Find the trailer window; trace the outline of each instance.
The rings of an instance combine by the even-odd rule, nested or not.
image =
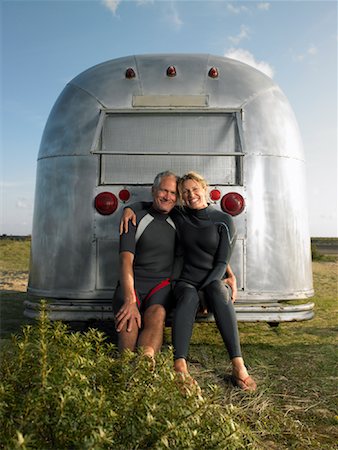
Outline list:
[[[176,173],[181,174],[190,170],[195,170],[202,173],[213,184],[241,184],[241,156],[242,148],[236,113],[210,113],[206,114],[194,113],[124,113],[122,114],[107,114],[103,123],[101,135],[99,153],[101,153],[101,184],[151,184],[155,174],[163,170],[171,170]]]

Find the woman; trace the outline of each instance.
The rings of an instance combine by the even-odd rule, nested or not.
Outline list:
[[[172,331],[172,337],[174,349],[174,369],[189,385],[189,378],[194,383],[188,372],[187,359],[189,346],[196,315],[199,305],[199,292],[202,291],[209,310],[214,314],[215,320],[229,354],[232,365],[232,380],[234,384],[244,390],[254,391],[256,387],[255,381],[249,376],[242,357],[235,311],[231,299],[231,288],[224,281],[225,276],[230,258],[236,239],[235,229],[231,216],[216,209],[208,204],[208,185],[205,179],[195,172],[190,172],[179,179],[178,186],[179,197],[183,208],[176,207],[171,211],[170,215],[175,223],[183,253],[183,267],[180,275],[175,284],[174,293],[176,300]],[[126,228],[126,221],[131,218],[126,211],[121,224],[121,230]],[[132,205],[137,211],[138,205],[146,205],[142,203]]]
[[[235,241],[235,230],[232,219],[229,215],[217,210],[208,204],[208,184],[202,176],[194,172],[189,172],[180,179],[178,183],[179,196],[184,206],[184,213],[175,212],[175,216],[180,242],[183,249],[184,260],[182,272],[174,288],[174,294],[177,300],[173,323],[173,341],[175,361],[174,366],[176,372],[183,374],[188,374],[187,361],[188,350],[199,301],[198,291],[203,291],[208,308],[213,312],[215,320],[229,354],[232,365],[232,379],[235,385],[244,390],[256,390],[256,382],[249,376],[242,357],[235,311],[231,299],[231,290],[223,281]]]

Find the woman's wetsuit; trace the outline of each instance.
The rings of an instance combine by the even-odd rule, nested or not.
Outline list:
[[[214,314],[215,320],[229,354],[230,359],[241,356],[241,351],[235,311],[231,299],[231,289],[223,281],[236,238],[235,228],[231,217],[224,213],[209,206],[201,210],[196,210],[185,208],[183,212],[176,208],[172,211],[172,216],[177,228],[180,241],[183,251],[183,269],[174,289],[174,293],[177,301],[174,316],[172,332],[175,355],[175,359],[187,357],[194,322],[199,304],[198,291],[203,291],[209,310]]]

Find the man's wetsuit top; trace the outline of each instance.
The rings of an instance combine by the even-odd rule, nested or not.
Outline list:
[[[173,302],[173,297],[170,282],[170,278],[172,274],[175,251],[176,233],[175,226],[172,220],[168,215],[160,213],[151,207],[141,210],[136,213],[136,226],[130,224],[128,232],[120,236],[120,252],[126,251],[134,254],[134,262],[133,266],[134,274],[134,285],[137,304],[140,310],[144,310],[150,306],[156,304],[160,304],[167,310],[171,309]],[[113,307],[115,314],[119,311],[124,301],[123,289],[118,282],[113,301]]]
[[[171,276],[175,252],[176,230],[173,222],[169,215],[157,212],[153,207],[136,212],[136,226],[130,224],[128,232],[121,235],[120,242],[120,253],[124,251],[130,252],[134,254],[134,275],[135,279],[148,279],[161,280]]]

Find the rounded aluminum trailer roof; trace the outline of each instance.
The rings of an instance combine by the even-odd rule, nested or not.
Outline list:
[[[93,210],[93,200],[96,194],[108,187],[98,185],[99,158],[92,151],[96,136],[101,110],[123,111],[135,109],[135,99],[162,97],[173,98],[206,99],[200,110],[241,110],[245,159],[243,186],[238,187],[246,199],[247,209],[235,219],[243,247],[245,290],[240,294],[245,301],[258,306],[253,310],[249,320],[260,320],[267,307],[256,305],[261,302],[305,298],[313,295],[310,246],[305,195],[304,155],[297,123],[288,101],[278,86],[268,77],[250,66],[228,58],[203,54],[162,54],[130,56],[105,62],[88,69],[69,82],[58,98],[47,121],[39,150],[33,227],[29,291],[32,295],[55,298],[55,310],[63,310],[55,318],[74,320],[79,316],[79,310],[86,311],[87,316],[97,318],[111,316],[111,291],[100,290],[97,264],[105,265],[106,261],[97,262],[100,244],[104,249],[106,239],[113,237],[118,242],[117,216],[107,225]],[[303,320],[312,317],[308,304],[306,310],[297,309],[296,319]],[[102,300],[106,303],[93,313],[93,306],[85,299]],[[220,75],[214,80],[207,75],[211,67],[217,67]],[[168,66],[175,66],[178,75],[171,79],[166,73]],[[126,80],[125,72],[132,67],[137,77]],[[138,196],[141,200],[148,188],[140,187]],[[74,299],[70,306],[67,299]]]
[[[97,114],[100,109],[119,109],[132,108],[134,96],[185,96],[208,95],[208,108],[239,109],[250,112],[253,108],[256,113],[245,118],[245,129],[250,146],[245,149],[248,154],[257,153],[303,159],[302,146],[293,112],[286,98],[278,86],[267,76],[252,67],[233,59],[205,54],[169,54],[167,55],[142,55],[125,57],[108,61],[90,68],[71,80],[60,95],[51,112],[41,142],[39,158],[61,155],[73,155],[76,147],[76,154],[89,154],[95,129],[97,125]],[[173,64],[178,73],[175,78],[169,78],[166,74],[166,69]],[[218,67],[219,76],[216,80],[209,77],[208,72],[211,67]],[[128,67],[135,69],[136,77],[132,79],[126,79],[125,72]],[[293,140],[294,146],[282,145],[286,138]]]

